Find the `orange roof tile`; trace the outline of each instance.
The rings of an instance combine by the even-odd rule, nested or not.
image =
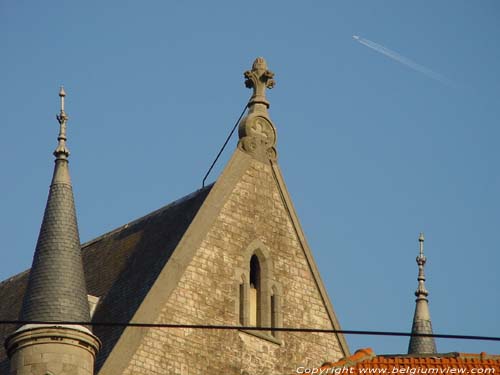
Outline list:
[[[317,368],[312,368],[298,367],[296,374],[326,375],[331,374],[339,375],[343,374],[356,375],[471,375],[477,374],[480,375],[500,375],[500,355],[490,355],[484,352],[477,354],[452,352],[448,353],[409,355],[405,354],[383,355],[376,356],[372,349],[367,348],[356,351],[351,357],[344,358],[334,363],[328,362]]]

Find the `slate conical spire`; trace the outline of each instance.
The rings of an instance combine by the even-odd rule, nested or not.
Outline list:
[[[426,261],[423,248],[424,240],[423,232],[419,234],[419,254],[416,259],[419,268],[418,279],[418,287],[415,293],[416,297],[416,304],[413,321],[412,330],[412,334],[433,334],[427,295],[429,294],[425,287],[425,281],[424,268]],[[419,336],[411,336],[408,350],[408,354],[421,354],[436,353],[436,345],[433,337]]]
[[[52,181],[26,290],[20,315],[20,319],[27,322],[7,338],[4,344],[9,357],[11,374],[55,374],[64,373],[93,375],[95,357],[101,345],[99,339],[91,333],[88,328],[79,324],[61,324],[74,322],[83,323],[89,321],[90,316],[81,255],[80,243],[68,163],[69,151],[66,145],[66,126],[68,118],[64,109],[65,92],[62,87],[60,92],[61,108],[57,117],[60,127],[57,146],[54,152],[55,164]]]
[[[69,150],[66,145],[66,128],[68,117],[65,112],[64,106],[65,92],[62,86],[59,94],[61,102],[61,109],[57,117],[60,127],[57,146],[54,152],[55,164],[52,181],[30,273],[29,280],[20,316],[20,320],[50,322],[73,321],[85,322],[90,320],[89,308],[81,255],[81,250],[73,194],[68,165]]]

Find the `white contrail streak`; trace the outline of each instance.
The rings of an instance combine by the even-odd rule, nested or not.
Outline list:
[[[430,69],[415,62],[379,44],[364,38],[354,35],[353,39],[365,46],[390,58],[404,65],[433,79],[448,85],[454,86],[452,82],[442,75],[435,72]]]

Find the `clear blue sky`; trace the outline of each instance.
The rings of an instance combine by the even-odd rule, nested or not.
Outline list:
[[[0,158],[1,162],[0,209],[1,280],[30,267],[50,181],[57,134],[58,88],[64,83],[67,93],[68,131],[72,174],[82,242],[86,241],[149,212],[200,187],[201,180],[251,93],[244,87],[242,74],[257,56],[264,56],[276,76],[277,85],[269,94],[272,117],[278,129],[279,161],[302,224],[343,329],[410,331],[417,272],[418,232],[426,233],[427,275],[431,312],[435,333],[500,336],[499,268],[500,188],[499,162],[500,76],[500,3],[495,1],[317,1],[312,5],[297,1],[240,2],[236,1],[132,1],[38,2],[0,0],[1,75],[0,96]],[[356,42],[351,35],[358,35],[383,45],[453,81],[453,87],[436,81]],[[379,353],[406,353],[408,338],[348,336],[351,350],[369,346]],[[438,340],[439,351],[500,353],[500,343]],[[211,180],[215,178],[236,145],[234,138]]]

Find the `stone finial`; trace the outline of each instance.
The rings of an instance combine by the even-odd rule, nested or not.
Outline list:
[[[415,290],[415,295],[419,298],[426,298],[429,294],[425,287],[425,280],[424,267],[427,259],[424,255],[424,246],[423,248],[424,240],[424,236],[421,232],[418,239],[419,241],[419,254],[416,259],[419,271],[418,278],[418,287],[416,291]]]
[[[69,157],[70,153],[69,149],[66,144],[67,137],[66,136],[66,130],[68,117],[64,110],[65,104],[65,98],[66,94],[63,86],[61,86],[59,94],[60,100],[60,113],[56,117],[60,125],[60,129],[58,137],[58,145],[53,153],[57,160],[65,160]]]
[[[263,161],[268,160],[276,160],[276,151],[275,147],[277,138],[276,129],[270,118],[268,113],[269,103],[265,96],[265,92],[266,88],[271,88],[275,86],[274,75],[267,67],[266,61],[262,57],[258,57],[254,62],[251,70],[244,72],[246,87],[253,88],[253,94],[248,103],[249,113],[239,124],[239,140],[238,147],[249,154],[258,159]]]
[[[60,87],[59,95],[61,99],[61,108],[64,112],[64,99],[66,95],[65,91],[63,86]]]
[[[259,103],[265,104],[269,108],[269,103],[265,96],[265,89],[268,88],[270,89],[274,87],[275,83],[274,78],[274,73],[268,70],[266,60],[262,57],[257,57],[252,66],[252,70],[249,70],[244,73],[245,80],[245,84],[247,88],[253,88],[253,94],[249,102],[249,107],[254,104]]]

